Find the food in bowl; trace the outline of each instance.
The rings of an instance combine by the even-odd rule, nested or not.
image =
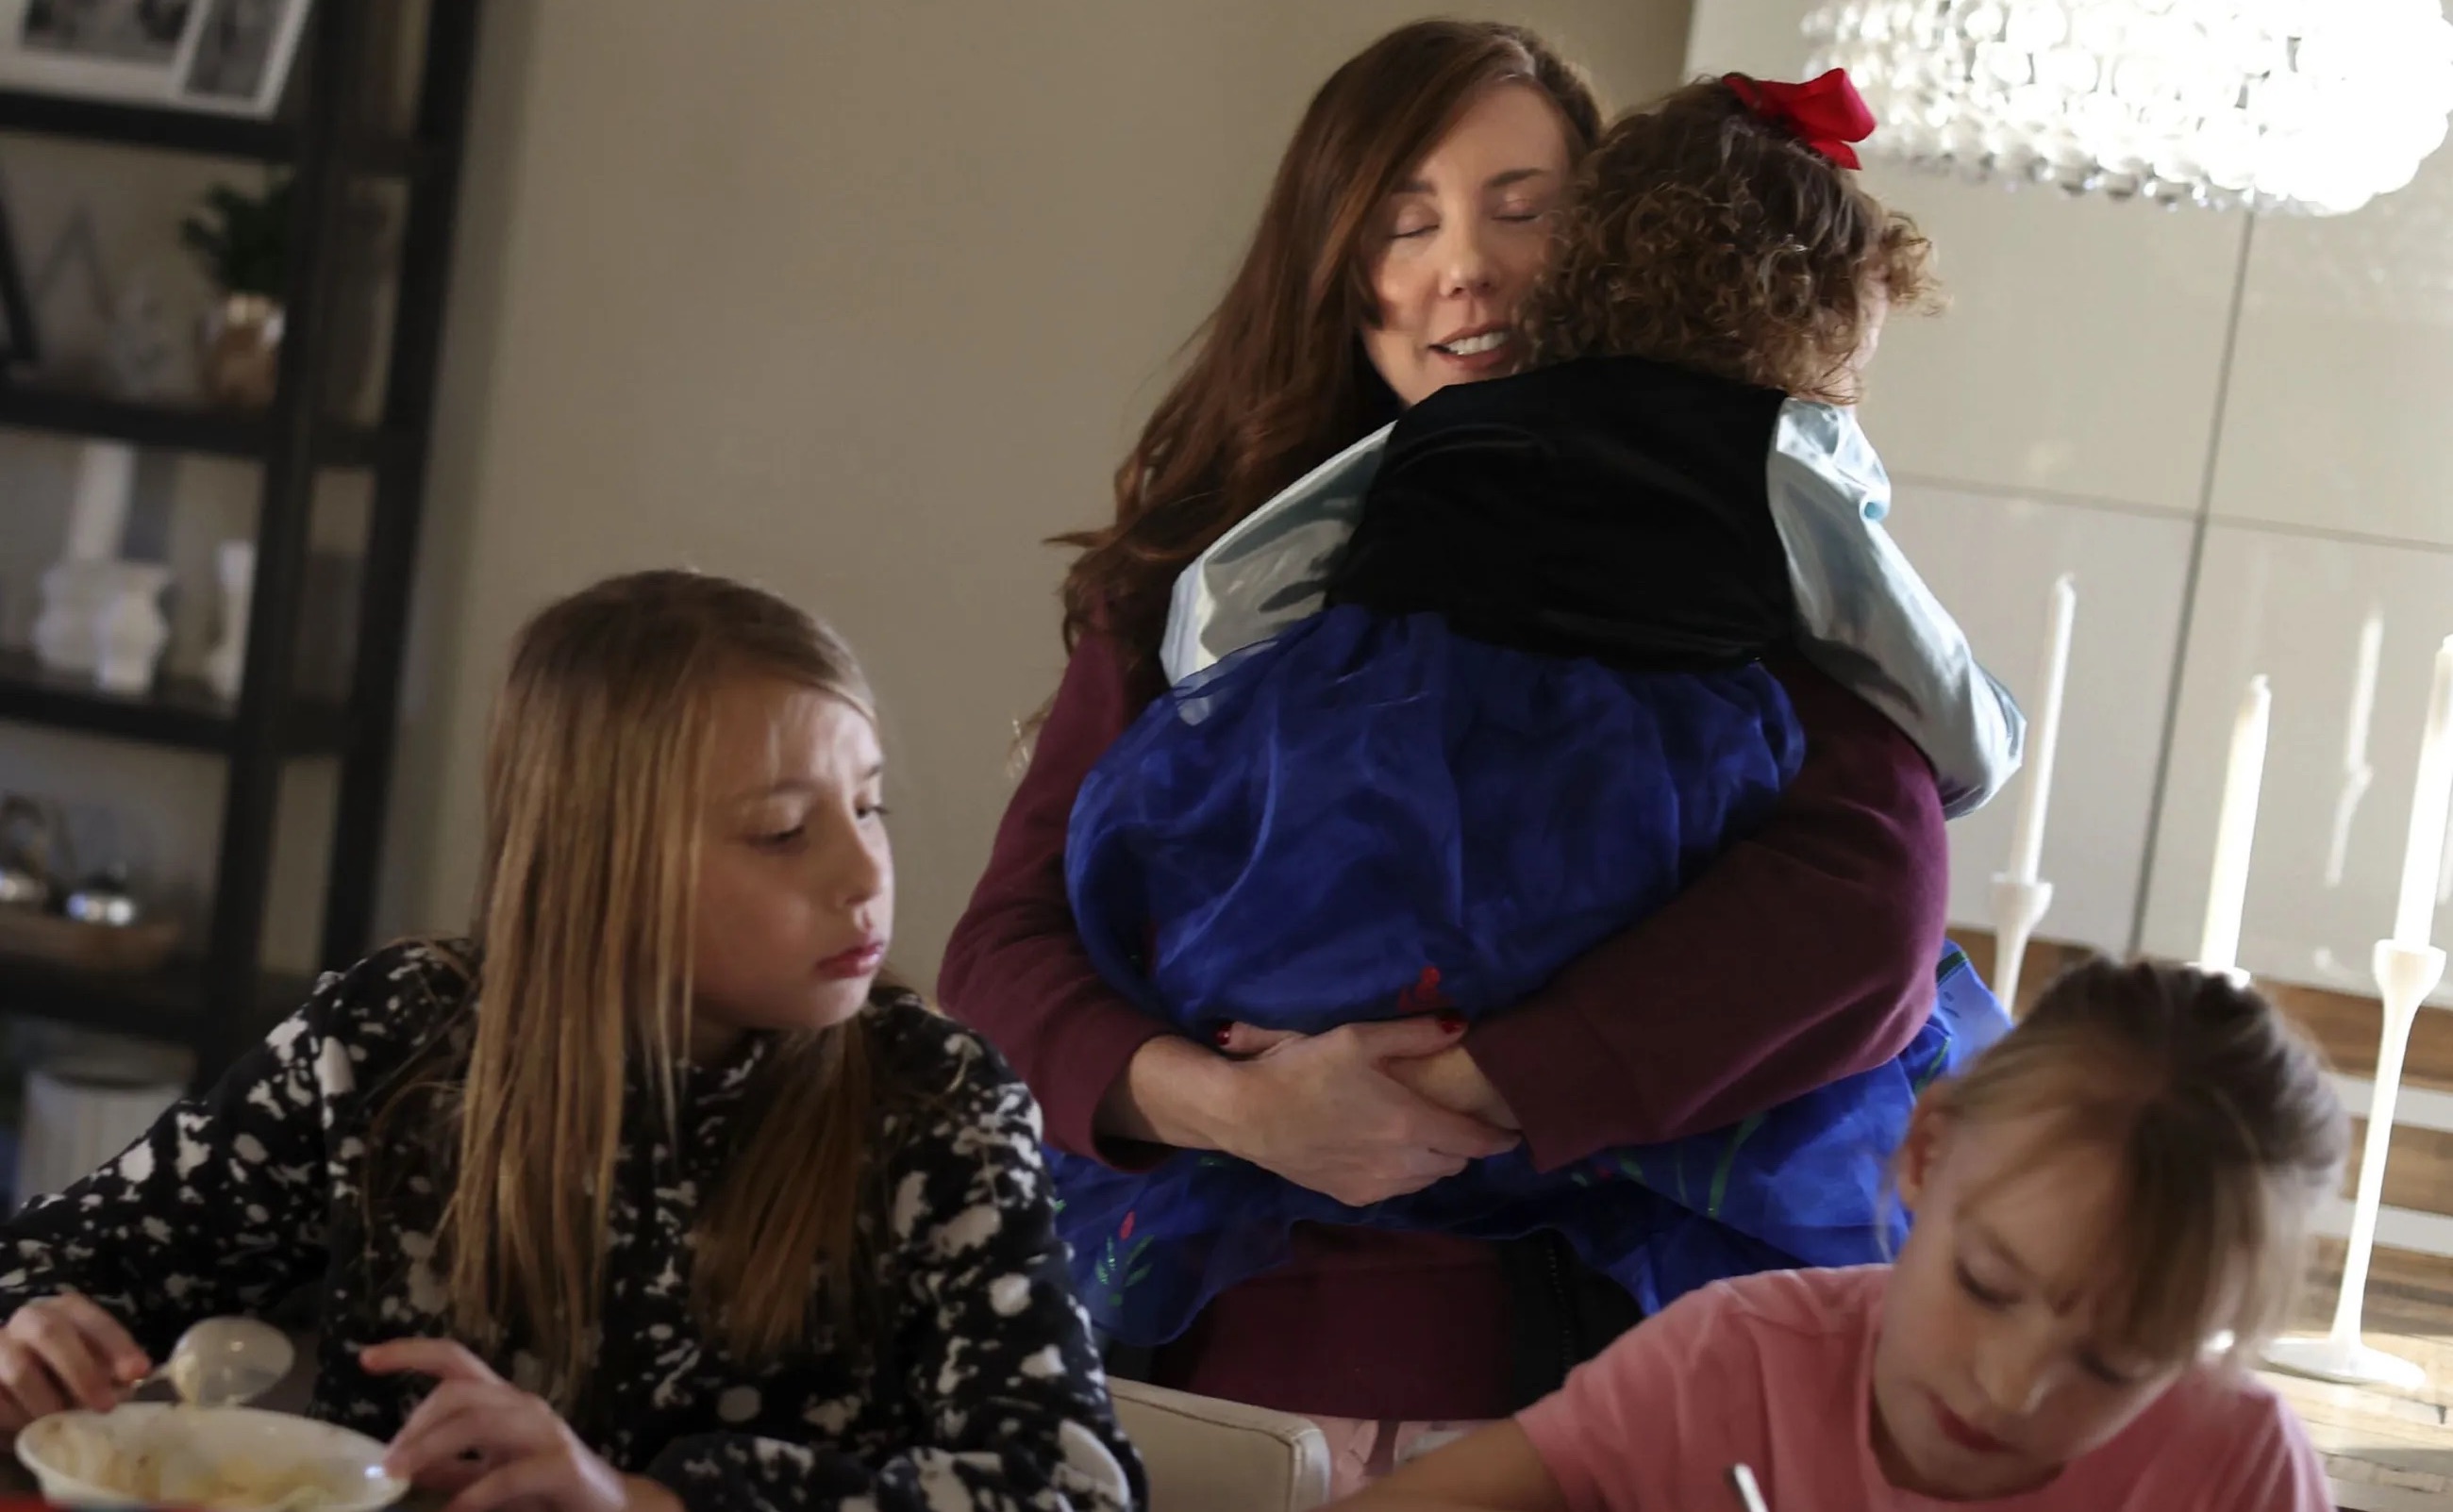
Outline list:
[[[19,1434],[17,1457],[36,1475],[46,1499],[64,1505],[171,1506],[204,1512],[372,1512],[399,1499],[408,1487],[381,1471],[383,1445],[347,1429],[287,1415],[242,1408],[199,1408],[131,1403],[106,1414],[72,1412],[43,1418]]]

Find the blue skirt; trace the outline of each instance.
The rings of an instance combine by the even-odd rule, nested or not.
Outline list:
[[[1231,1021],[1308,1033],[1436,1008],[1476,1017],[1521,1002],[1575,958],[1660,907],[1767,815],[1803,757],[1803,738],[1780,684],[1760,666],[1715,673],[1645,673],[1498,647],[1456,635],[1434,614],[1391,618],[1336,607],[1185,683],[1143,715],[1085,781],[1067,835],[1067,888],[1086,947],[1107,980],[1148,1013],[1196,1037]],[[1057,1153],[1051,1156],[1076,1286],[1099,1327],[1133,1345],[1173,1339],[1218,1292],[1286,1262],[1296,1223],[1376,1225],[1502,1240],[1551,1228],[1651,1310],[1710,1280],[1785,1265],[1879,1261],[1899,1231],[1884,1202],[1885,1169],[1919,1087],[1996,1033],[2004,1019],[1961,958],[1946,957],[1939,1010],[1901,1058],[1725,1130],[1537,1173],[1522,1150],[1481,1162],[1424,1190],[1365,1208],[1348,1207],[1232,1157],[1186,1152],[1139,1173]]]

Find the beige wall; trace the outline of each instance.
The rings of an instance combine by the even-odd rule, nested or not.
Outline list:
[[[461,919],[478,848],[477,753],[507,636],[546,597],[618,568],[680,562],[753,578],[832,616],[863,651],[889,709],[903,887],[902,965],[930,974],[1003,806],[1013,722],[1048,693],[1060,663],[1053,592],[1063,558],[1034,543],[1106,510],[1106,478],[1171,354],[1222,286],[1303,101],[1337,61],[1423,6],[1399,0],[940,0],[897,4],[675,6],[646,0],[499,0],[488,9],[472,169],[461,235],[385,909],[388,926],[449,925]],[[1684,0],[1551,0],[1489,9],[1535,24],[1586,61],[1621,99],[1671,83],[1683,53]]]

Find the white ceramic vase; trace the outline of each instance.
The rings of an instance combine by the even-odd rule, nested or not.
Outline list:
[[[37,659],[47,669],[78,674],[93,674],[99,663],[98,628],[102,608],[110,594],[113,562],[71,560],[60,562],[46,569],[40,580],[41,607],[31,634]]]
[[[207,681],[223,699],[236,701],[243,682],[255,558],[254,543],[243,540],[222,542],[217,554],[217,573],[221,595],[220,639],[209,655],[204,670]]]
[[[168,567],[148,563],[110,563],[115,571],[95,623],[96,679],[103,690],[124,694],[139,694],[150,688],[170,630],[158,600],[171,578]]]
[[[106,562],[119,558],[132,498],[137,461],[136,448],[127,443],[88,441],[81,448],[63,555],[63,561]]]

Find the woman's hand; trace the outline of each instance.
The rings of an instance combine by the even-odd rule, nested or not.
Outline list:
[[[1508,1132],[1522,1132],[1521,1121],[1463,1045],[1452,1043],[1426,1055],[1387,1060],[1382,1064],[1385,1074],[1434,1104]],[[1292,1031],[1266,1029],[1236,1023],[1223,1032],[1218,1042],[1223,1052],[1238,1058],[1254,1057],[1286,1043],[1305,1037]]]
[[[1237,1025],[1220,1044],[1227,1055],[1249,1055],[1238,1064],[1239,1112],[1218,1133],[1219,1147],[1348,1205],[1361,1206],[1416,1191],[1463,1170],[1468,1162],[1505,1152],[1518,1143],[1515,1134],[1484,1117],[1463,1112],[1408,1084],[1406,1077],[1426,1061],[1456,1053],[1462,1021],[1426,1016],[1348,1025],[1316,1036],[1270,1033]]]
[[[375,1376],[416,1372],[439,1382],[393,1439],[386,1458],[386,1472],[450,1499],[443,1512],[479,1512],[514,1505],[564,1512],[682,1512],[678,1497],[656,1482],[619,1473],[589,1449],[546,1402],[505,1382],[465,1347],[446,1340],[409,1339],[368,1347],[359,1357],[363,1368]]]
[[[103,1413],[117,1405],[121,1389],[143,1379],[152,1369],[150,1361],[122,1325],[87,1298],[72,1293],[27,1302],[0,1328],[0,1436],[11,1436],[38,1418],[79,1407]]]

